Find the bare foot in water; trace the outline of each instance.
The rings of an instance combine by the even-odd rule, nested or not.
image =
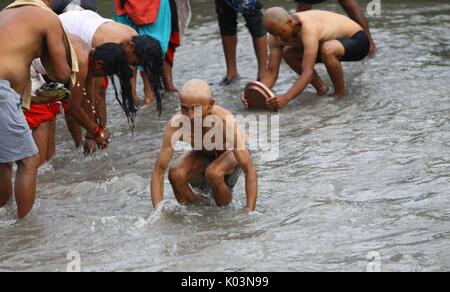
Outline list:
[[[316,88],[317,92],[318,95],[321,96],[325,96],[329,91],[329,87],[324,83],[318,88]]]
[[[328,95],[331,97],[333,97],[337,99],[341,99],[345,96],[345,92],[341,93],[337,92],[333,92],[335,93]]]
[[[232,84],[236,82],[240,79],[239,75],[235,76],[228,76],[224,78],[219,82],[219,86],[227,86]]]

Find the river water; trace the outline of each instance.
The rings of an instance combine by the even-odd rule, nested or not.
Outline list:
[[[79,252],[82,271],[363,271],[374,268],[384,271],[450,271],[450,52],[450,3],[446,1],[382,1],[381,16],[368,17],[380,51],[376,57],[359,63],[345,65],[349,95],[340,101],[327,97],[317,97],[311,88],[280,113],[280,158],[274,161],[264,161],[257,153],[254,157],[258,169],[260,188],[257,214],[249,216],[240,212],[246,201],[243,178],[238,184],[232,206],[218,209],[206,198],[199,206],[180,207],[166,179],[166,200],[160,210],[154,211],[150,203],[149,181],[162,138],[164,123],[180,108],[176,96],[168,96],[164,102],[164,112],[160,119],[153,107],[139,111],[133,138],[111,91],[108,97],[110,122],[113,139],[109,149],[90,158],[75,150],[61,117],[57,124],[57,158],[39,172],[36,208],[26,220],[15,222],[15,207],[12,203],[0,211],[0,271],[65,271],[69,263],[68,252]],[[182,46],[177,53],[174,77],[177,88],[190,78],[200,78],[214,83],[226,74],[213,1],[193,1],[193,19]],[[238,114],[245,114],[238,98],[244,85],[256,76],[256,66],[250,37],[241,21],[239,36],[239,66],[242,82],[226,88],[213,87],[217,103]],[[284,64],[275,92],[282,93],[298,78]],[[101,1],[100,9],[107,17],[111,12],[110,1]],[[295,6],[289,1],[262,1],[267,5]],[[335,1],[317,7],[340,11]],[[325,78],[326,70],[319,65],[319,74]],[[358,1],[364,5],[370,1]]]

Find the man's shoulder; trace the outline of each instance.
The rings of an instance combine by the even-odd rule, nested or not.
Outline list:
[[[212,113],[218,116],[224,120],[231,117],[232,118],[234,118],[234,116],[232,112],[228,110],[223,107],[216,105],[213,108]]]

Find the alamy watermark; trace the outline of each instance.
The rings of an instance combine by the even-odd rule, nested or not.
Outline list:
[[[67,254],[66,258],[68,262],[67,264],[66,271],[67,272],[81,272],[81,256],[79,252],[75,251],[71,251]]]
[[[374,251],[367,253],[367,257],[366,257],[369,262],[367,265],[366,270],[366,272],[381,272],[381,256],[379,252]]]
[[[381,16],[382,12],[382,7],[381,0],[372,0],[368,5],[366,10],[368,15],[372,17],[379,16]]]

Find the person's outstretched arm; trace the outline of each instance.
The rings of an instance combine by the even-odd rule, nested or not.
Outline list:
[[[174,150],[172,146],[172,139],[174,131],[169,122],[169,123],[166,127],[161,150],[158,158],[152,175],[151,184],[151,195],[152,203],[154,208],[161,202],[163,201],[164,193],[164,176],[166,171],[168,167],[173,154]]]

